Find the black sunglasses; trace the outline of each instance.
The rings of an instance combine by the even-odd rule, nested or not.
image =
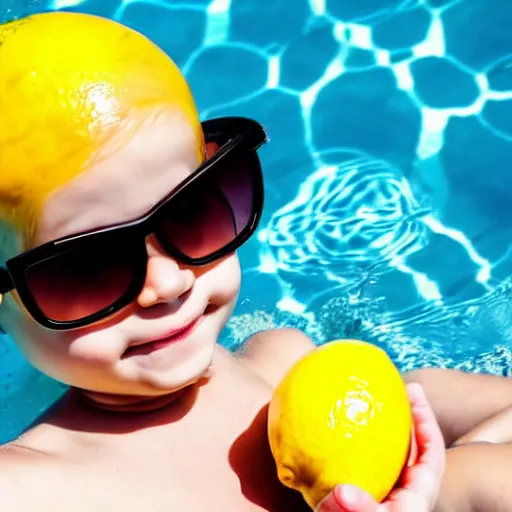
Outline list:
[[[66,330],[86,326],[114,314],[134,301],[144,286],[147,267],[146,237],[153,233],[169,255],[187,266],[201,266],[209,264],[231,253],[241,246],[256,230],[263,209],[263,183],[260,163],[256,150],[268,140],[263,127],[253,119],[230,117],[206,121],[202,125],[206,143],[217,148],[215,153],[168,195],[143,216],[135,220],[58,239],[27,251],[7,261],[4,267],[0,267],[0,295],[15,289],[27,310],[40,325],[53,330]]]

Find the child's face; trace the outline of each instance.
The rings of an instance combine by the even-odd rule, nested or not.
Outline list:
[[[172,392],[198,380],[209,367],[218,335],[232,312],[239,291],[241,274],[238,260],[234,252],[206,266],[194,267],[180,263],[168,255],[153,233],[146,238],[147,261],[145,282],[136,299],[124,309],[93,324],[72,330],[55,331],[44,328],[33,320],[11,293],[6,296],[0,319],[33,364],[52,377],[76,387],[102,393],[151,396]],[[196,139],[192,129],[183,118],[164,112],[146,117],[131,139],[50,196],[44,205],[37,231],[37,245],[74,234],[136,219],[145,213],[198,167]],[[107,245],[95,247],[102,257],[108,258],[112,249]],[[150,341],[167,339],[158,345]]]

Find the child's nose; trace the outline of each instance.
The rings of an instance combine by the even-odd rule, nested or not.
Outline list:
[[[138,304],[142,307],[149,307],[155,304],[169,302],[173,301],[191,289],[194,283],[195,279],[194,273],[189,269],[182,269],[175,260],[170,257],[160,246],[158,242],[154,236],[149,236],[146,242],[148,257],[146,280],[142,289],[137,299]]]

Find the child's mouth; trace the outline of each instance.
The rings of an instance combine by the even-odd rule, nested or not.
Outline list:
[[[128,347],[125,351],[122,357],[123,359],[129,357],[137,355],[145,355],[166,347],[174,343],[182,340],[189,336],[198,324],[202,317],[200,317],[191,323],[176,331],[167,337],[158,340],[152,341],[134,346]]]

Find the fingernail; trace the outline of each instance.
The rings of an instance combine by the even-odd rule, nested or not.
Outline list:
[[[423,386],[419,383],[417,383],[417,387],[416,392],[423,397],[425,394]]]
[[[414,382],[413,383],[409,383],[408,387],[408,391],[409,397],[416,401],[416,400],[420,400],[420,401],[425,398],[425,394],[422,385],[418,383]]]
[[[409,389],[414,391],[415,392],[421,392],[422,390],[422,386],[420,383],[416,382],[411,382],[409,385]]]
[[[357,488],[351,485],[340,485],[336,490],[334,494],[337,501],[340,506],[353,506],[357,504],[359,496],[359,492]]]

